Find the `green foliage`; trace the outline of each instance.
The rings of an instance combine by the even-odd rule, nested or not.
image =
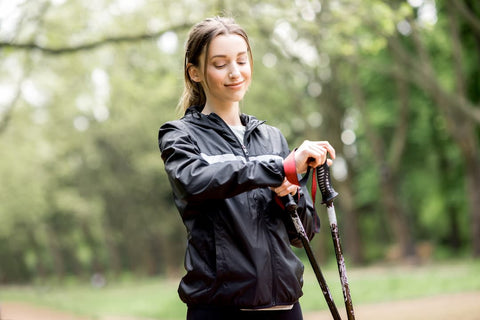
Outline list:
[[[383,201],[386,181],[390,181],[397,205],[408,221],[413,240],[430,242],[441,256],[465,252],[472,246],[471,213],[478,209],[468,205],[469,186],[464,182],[468,174],[464,157],[467,153],[453,128],[452,117],[463,113],[454,103],[470,106],[480,100],[478,88],[478,53],[473,32],[465,19],[459,19],[465,93],[459,92],[448,13],[444,1],[436,1],[436,22],[423,25],[417,12],[406,2],[363,1],[250,1],[239,3],[231,1],[163,1],[151,2],[99,1],[38,2],[14,9],[26,18],[10,31],[0,31],[0,40],[13,44],[33,42],[46,48],[78,48],[53,54],[41,49],[24,49],[3,44],[0,48],[0,180],[0,282],[23,282],[54,275],[60,278],[75,275],[82,278],[99,271],[120,275],[125,271],[143,275],[177,275],[181,267],[186,234],[172,201],[171,192],[157,146],[157,132],[160,124],[179,117],[175,109],[183,88],[183,47],[189,26],[207,16],[229,12],[247,29],[252,42],[254,61],[254,79],[241,110],[280,128],[293,148],[306,139],[328,139],[345,162],[348,174],[344,177],[334,176],[334,184],[347,192],[340,199],[339,214],[342,222],[349,225],[351,214],[358,218],[357,229],[364,253],[358,263],[383,260],[389,247],[399,241],[394,224]],[[477,139],[469,146],[472,154],[478,154],[478,125],[474,123]],[[340,138],[349,128],[356,138],[348,144]],[[115,41],[116,37],[147,35],[134,41]],[[407,121],[402,122],[402,97],[407,101]],[[446,93],[450,99],[447,110],[440,105]],[[98,47],[82,49],[82,45],[99,41]],[[406,125],[404,140],[398,138],[401,125]],[[406,82],[407,91],[399,92],[400,81]],[[422,55],[414,35],[425,49],[426,57]],[[329,243],[322,244],[320,250],[326,251]],[[403,140],[403,149],[394,149]],[[157,37],[147,36],[162,30]],[[429,74],[427,62],[434,72]],[[347,255],[352,246],[346,244]]]

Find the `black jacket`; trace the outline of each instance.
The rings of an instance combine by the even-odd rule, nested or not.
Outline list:
[[[245,308],[261,308],[295,303],[302,295],[303,265],[290,248],[290,244],[299,245],[290,218],[274,200],[276,195],[268,187],[280,185],[285,177],[282,162],[289,152],[286,140],[278,129],[267,125],[251,116],[242,115],[241,119],[246,128],[243,146],[225,122],[217,114],[203,115],[199,107],[190,107],[182,119],[165,123],[159,130],[158,141],[167,174],[171,183],[175,202],[188,232],[188,241],[185,259],[186,274],[181,281],[179,291],[180,298],[190,306],[215,306]],[[298,193],[299,214],[310,237],[319,230],[319,222],[308,193],[304,190]]]

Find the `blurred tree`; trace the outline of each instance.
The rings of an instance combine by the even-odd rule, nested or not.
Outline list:
[[[480,109],[478,102],[478,65],[469,61],[479,61],[478,50],[472,49],[472,42],[480,36],[473,28],[464,28],[461,36],[459,32],[459,25],[470,25],[472,20],[462,20],[461,9],[470,6],[471,15],[478,17],[478,7],[469,1],[461,2],[437,1],[437,12],[446,14],[439,14],[438,23],[444,32],[441,36],[426,38],[420,21],[409,20],[404,22],[410,26],[412,42],[411,49],[393,37],[391,43],[403,63],[403,69],[399,70],[400,76],[407,78],[424,90],[432,99],[447,122],[447,128],[464,157],[465,175],[466,188],[471,220],[473,254],[480,257],[480,196],[477,191],[480,187],[480,151],[478,137],[478,125],[480,121]],[[473,88],[477,84],[477,89],[467,91],[467,87]],[[435,52],[437,59],[431,58],[431,53]],[[474,76],[467,76],[464,70],[471,70],[467,73]],[[468,57],[463,59],[465,51]]]
[[[134,2],[122,0],[82,1],[0,1],[0,180],[0,281],[24,281],[37,277],[74,274],[84,277],[96,272],[176,275],[182,263],[185,232],[173,202],[156,143],[157,128],[165,121],[176,118],[175,107],[182,90],[182,48],[189,26],[205,17],[225,12],[233,15],[249,32],[254,52],[254,81],[241,108],[280,128],[293,148],[306,138],[332,141],[338,154],[332,170],[340,197],[337,205],[347,254],[357,264],[385,258],[391,247],[400,248],[397,258],[413,255],[418,241],[429,241],[460,252],[471,247],[477,257],[480,251],[479,100],[480,7],[474,0],[366,1],[299,0],[292,2],[250,0],[239,4],[230,0]],[[329,257],[330,242],[314,243],[322,259]]]

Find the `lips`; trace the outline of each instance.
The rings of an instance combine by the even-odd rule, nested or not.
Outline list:
[[[230,84],[227,84],[224,86],[232,88],[237,88],[241,87],[244,83],[246,81],[241,81],[239,82],[238,82]]]

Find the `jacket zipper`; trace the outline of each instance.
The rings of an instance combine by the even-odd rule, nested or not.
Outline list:
[[[263,215],[260,215],[260,217],[265,227],[265,228],[267,235],[266,235],[271,261],[271,266],[272,274],[271,272],[272,290],[272,306],[276,306],[277,305],[276,296],[276,291],[277,291],[275,278],[276,280],[276,275],[272,245],[271,240],[268,233],[269,233],[268,227],[266,226],[266,222]],[[235,138],[241,146],[242,149],[246,158],[246,162],[248,160],[249,153],[246,147],[237,137],[229,127],[228,128],[235,137]],[[247,131],[244,136],[245,140],[247,136]],[[253,130],[252,128],[250,131]]]
[[[247,162],[248,160],[249,153],[248,151],[244,144],[242,144],[239,140],[239,142],[241,145],[243,151],[245,155]]]
[[[246,147],[238,138],[231,128],[222,120],[223,124],[224,122],[223,126],[227,128],[227,129],[235,139],[241,147],[241,148],[246,159],[246,161],[248,161],[249,155],[249,153]],[[246,134],[244,134],[244,139],[246,138]]]
[[[266,236],[270,254],[271,260],[271,268],[272,272],[271,276],[272,286],[272,307],[277,305],[276,296],[276,290],[277,292],[276,283],[276,273],[274,263],[274,258],[271,240],[268,234],[269,233],[268,228],[266,225],[266,222],[262,214],[261,217],[262,221],[265,226],[267,235]],[[249,154],[248,150],[244,144],[237,137],[231,128],[225,123],[224,125],[227,129],[234,137],[241,147],[247,162],[249,158]],[[246,139],[247,137],[247,130],[243,138]],[[264,122],[261,122],[254,127],[256,127]],[[255,128],[250,128],[249,133]]]

